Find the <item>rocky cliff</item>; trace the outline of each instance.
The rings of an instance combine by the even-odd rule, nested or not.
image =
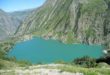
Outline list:
[[[29,17],[27,18],[19,29],[18,32],[19,35],[29,34],[41,36],[47,38],[51,38],[60,40],[64,42],[71,43],[75,43],[77,42],[89,44],[101,44],[105,46],[106,48],[110,48],[110,12],[110,0],[47,0],[44,4],[44,5],[35,10],[34,11],[31,15],[27,16]]]

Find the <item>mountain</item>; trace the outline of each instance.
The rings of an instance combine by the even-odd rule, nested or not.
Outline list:
[[[13,22],[16,20],[12,18],[12,17],[2,10],[0,10],[0,40],[5,38],[12,34],[13,34],[16,29],[16,23]]]
[[[35,9],[26,9],[28,10],[19,11],[15,11],[8,14],[15,18],[19,20],[17,21],[22,21]]]
[[[4,11],[0,9],[0,40],[2,40],[9,37],[13,35],[19,26],[30,12],[32,11],[30,10],[22,11],[18,11],[10,13]]]
[[[17,35],[29,35],[27,34],[35,35],[47,38],[51,38],[60,40],[67,43],[78,43],[95,44],[101,44],[105,46],[106,48],[110,48],[110,11],[110,0],[47,0],[44,4],[44,5],[35,10],[34,11],[31,15],[28,16],[18,30]]]

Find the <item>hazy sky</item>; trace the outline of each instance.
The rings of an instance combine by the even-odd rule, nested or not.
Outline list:
[[[35,8],[40,6],[46,1],[44,0],[0,0],[0,9],[4,9],[2,10],[9,12],[22,10],[27,9]]]

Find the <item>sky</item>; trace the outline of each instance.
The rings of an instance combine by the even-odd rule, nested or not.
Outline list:
[[[7,12],[20,11],[27,9],[36,8],[42,5],[45,1],[46,0],[0,0],[0,9],[1,9]]]

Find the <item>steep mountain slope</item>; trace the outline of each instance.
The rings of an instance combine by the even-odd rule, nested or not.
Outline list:
[[[35,9],[29,9],[21,11],[17,11],[9,13],[7,13],[16,19],[19,21],[17,22],[21,21],[21,22]]]
[[[78,42],[90,44],[103,44],[107,47],[105,48],[110,48],[110,13],[110,0],[47,0],[44,5],[37,9],[30,15],[28,17],[24,22],[20,28],[19,27],[18,34],[20,35],[29,34],[41,36],[46,38],[50,38],[62,40],[64,42],[71,43]]]
[[[9,37],[10,36],[12,36],[15,32],[19,26],[23,21],[30,12],[31,14],[31,10],[22,11],[18,11],[11,13],[4,12],[3,10],[0,10],[0,40],[2,40]]]
[[[7,36],[13,34],[16,29],[16,23],[14,23],[15,19],[14,19],[5,12],[2,10],[0,10],[0,40],[4,38],[9,37]]]

